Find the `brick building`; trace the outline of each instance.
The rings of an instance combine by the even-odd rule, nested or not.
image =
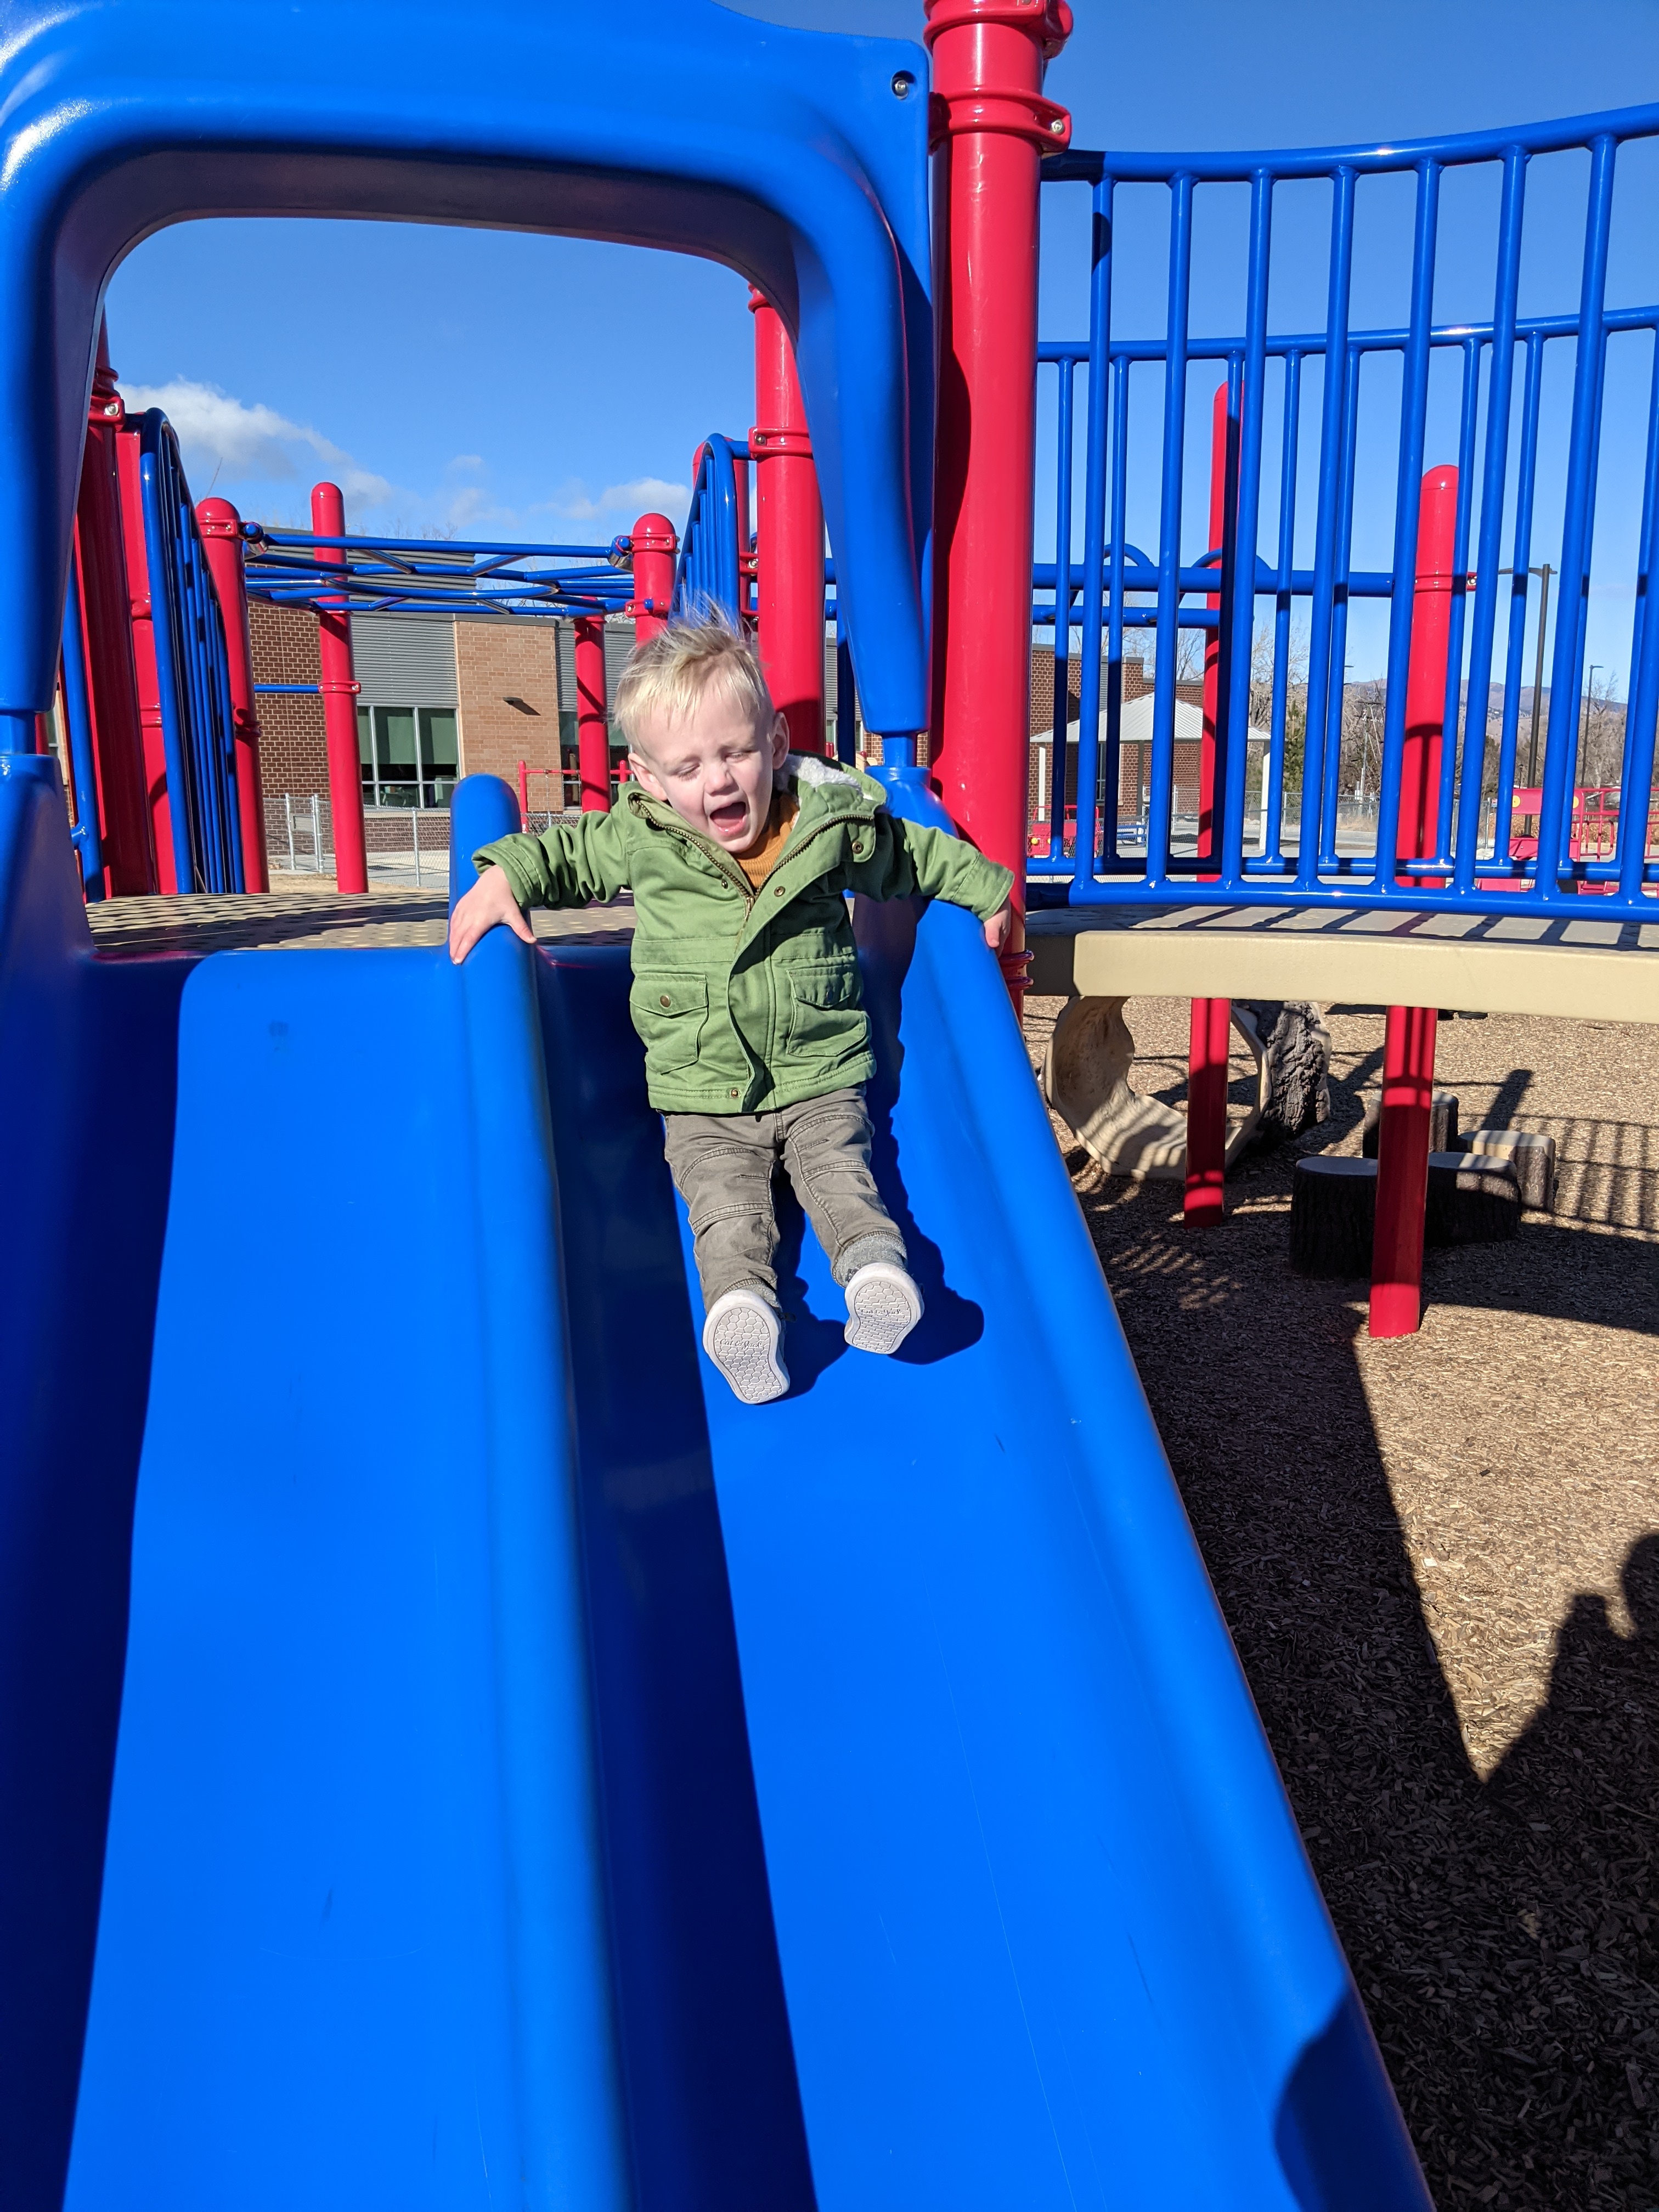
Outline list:
[[[267,794],[327,793],[328,782],[323,708],[319,694],[262,691],[255,701],[259,722],[261,780]],[[277,605],[251,599],[248,607],[255,685],[317,685],[320,676],[317,617],[309,608]]]
[[[1117,808],[1120,821],[1133,822],[1141,819],[1147,802],[1152,749],[1152,704],[1155,686],[1154,670],[1133,650],[1138,640],[1127,640],[1121,669],[1120,749]],[[1032,649],[1031,754],[1028,799],[1033,822],[1048,821],[1053,780],[1054,664],[1052,648],[1043,645]],[[1173,756],[1174,813],[1178,817],[1197,812],[1203,719],[1202,679],[1177,683]],[[1077,793],[1077,751],[1080,713],[1081,668],[1075,658],[1068,664],[1068,708],[1066,733],[1065,797],[1067,805],[1074,805]],[[1105,681],[1103,668],[1101,732],[1104,734]],[[1256,741],[1266,734],[1251,730],[1249,741]]]
[[[485,614],[461,617],[412,612],[355,616],[352,624],[360,760],[367,808],[444,807],[456,777],[471,771],[495,773],[517,787],[520,761],[530,773],[533,803],[556,805],[552,780],[574,769],[576,738],[574,640],[569,622]],[[329,786],[322,701],[318,692],[269,687],[316,686],[319,675],[317,617],[309,608],[276,606],[257,599],[249,603],[264,785],[273,802],[326,795]],[[611,621],[606,629],[607,689],[612,689],[633,643],[632,623]]]

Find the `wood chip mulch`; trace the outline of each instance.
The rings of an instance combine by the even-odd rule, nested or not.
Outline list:
[[[1236,1172],[1224,1227],[1188,1230],[1177,1184],[1110,1179],[1056,1126],[1146,1389],[1301,1826],[1438,2205],[1640,2212],[1659,2206],[1659,1038],[1651,1029],[1495,1017],[1441,1024],[1437,1082],[1458,1092],[1465,1129],[1486,1122],[1553,1131],[1563,1161],[1557,1213],[1528,1216],[1516,1242],[1429,1254],[1425,1327],[1413,1339],[1373,1344],[1365,1334],[1364,1285],[1302,1281],[1287,1268],[1290,1176],[1297,1150],[1355,1151],[1381,1064],[1381,1011],[1334,1009],[1332,1119]],[[1139,999],[1126,1009],[1137,1043],[1136,1086],[1174,1103],[1184,1099],[1185,1002]],[[1060,1001],[1030,1000],[1027,1028],[1036,1057]]]

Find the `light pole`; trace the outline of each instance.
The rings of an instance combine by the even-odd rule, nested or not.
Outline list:
[[[1549,599],[1550,578],[1553,573],[1551,564],[1547,563],[1529,568],[1528,574],[1541,577],[1541,592],[1537,635],[1528,767],[1528,786],[1536,787],[1538,778],[1538,757],[1540,708]]]
[[[1587,743],[1590,705],[1594,696],[1594,676],[1603,664],[1590,664],[1588,671],[1585,693],[1582,702],[1576,768],[1576,783],[1582,786],[1585,780],[1584,757]]]

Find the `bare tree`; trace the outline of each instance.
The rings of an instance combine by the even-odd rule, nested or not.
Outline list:
[[[1182,628],[1177,630],[1176,678],[1177,685],[1200,682],[1203,677],[1206,653],[1210,633],[1201,629]]]
[[[1293,791],[1300,779],[1305,750],[1309,653],[1309,634],[1304,623],[1292,623],[1287,636],[1285,663],[1284,784],[1287,792]],[[1276,627],[1265,623],[1257,626],[1253,636],[1249,695],[1249,723],[1253,731],[1269,731],[1272,726],[1277,653]]]
[[[1617,671],[1592,669],[1587,687],[1580,700],[1577,782],[1592,787],[1611,786],[1619,783],[1622,771],[1626,715],[1624,705],[1616,699]]]
[[[1371,798],[1376,793],[1382,762],[1387,711],[1387,684],[1382,678],[1344,686],[1342,726],[1342,786],[1355,797]]]

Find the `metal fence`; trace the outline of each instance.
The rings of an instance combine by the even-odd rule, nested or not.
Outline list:
[[[1598,919],[1659,915],[1650,810],[1659,672],[1659,623],[1644,618],[1659,548],[1659,306],[1609,301],[1609,252],[1621,159],[1659,134],[1659,107],[1391,148],[1209,155],[1061,154],[1044,161],[1044,184],[1091,193],[1089,337],[1039,348],[1052,428],[1040,471],[1054,471],[1054,558],[1036,568],[1041,618],[1054,623],[1059,659],[1081,627],[1077,812],[1086,829],[1071,860],[1054,848],[1033,872],[1073,903],[1298,902],[1493,913],[1572,911],[1580,891],[1599,892]],[[1621,772],[1601,848],[1585,848],[1577,748],[1599,489],[1640,483]],[[1443,726],[1428,850],[1402,842],[1400,811],[1419,549],[1419,489],[1428,459],[1455,461],[1456,506]],[[1375,836],[1368,853],[1338,851],[1345,659],[1351,607],[1368,598],[1387,604],[1386,688]],[[1214,835],[1203,851],[1177,849],[1172,761],[1182,632],[1213,638]],[[1486,320],[1434,319],[1447,180],[1483,173],[1494,185]],[[1133,850],[1117,814],[1120,678],[1125,628],[1156,632],[1152,763],[1143,844]],[[1201,337],[1191,329],[1194,238],[1207,201],[1248,196],[1229,278],[1245,306],[1243,332]],[[1376,298],[1378,224],[1356,226],[1357,207],[1387,179],[1412,198],[1407,317],[1389,327],[1355,328],[1355,297]],[[1282,794],[1293,826],[1248,853],[1246,760],[1258,606],[1271,613],[1271,793]],[[1542,758],[1530,811],[1517,750],[1533,580],[1547,562],[1559,580]],[[1193,548],[1188,417],[1208,415],[1206,362],[1225,379],[1228,471],[1221,544]],[[1527,227],[1528,182],[1545,156],[1576,156],[1584,187],[1577,268],[1563,266],[1559,220]],[[1356,486],[1362,447],[1393,478],[1392,556],[1386,566],[1356,566]],[[1114,332],[1115,285],[1127,252],[1143,277],[1151,250],[1160,252],[1168,300],[1161,333],[1143,339]],[[1649,386],[1644,432],[1603,415],[1610,343],[1644,351]],[[1326,297],[1323,329],[1274,331],[1269,308],[1291,280]],[[1571,386],[1549,464],[1550,538],[1544,542],[1541,427],[1558,360]],[[1577,312],[1521,313],[1523,252],[1534,294],[1542,270],[1577,295]],[[1286,747],[1291,618],[1305,625],[1304,722]],[[1140,480],[1157,484],[1157,531],[1148,550],[1130,540],[1127,507]],[[1430,453],[1431,379],[1452,451]],[[1632,175],[1621,198],[1641,223],[1651,178]],[[1285,246],[1273,243],[1276,210],[1294,193]],[[1310,191],[1326,203],[1321,225],[1307,221]],[[1276,544],[1261,545],[1268,509],[1276,507]],[[1471,253],[1468,222],[1457,234],[1460,268]]]
[[[370,882],[440,888],[447,884],[450,818],[448,809],[365,808],[365,840]],[[302,882],[307,877],[332,881],[336,872],[332,807],[325,793],[266,794],[264,814],[269,863],[271,872]]]

